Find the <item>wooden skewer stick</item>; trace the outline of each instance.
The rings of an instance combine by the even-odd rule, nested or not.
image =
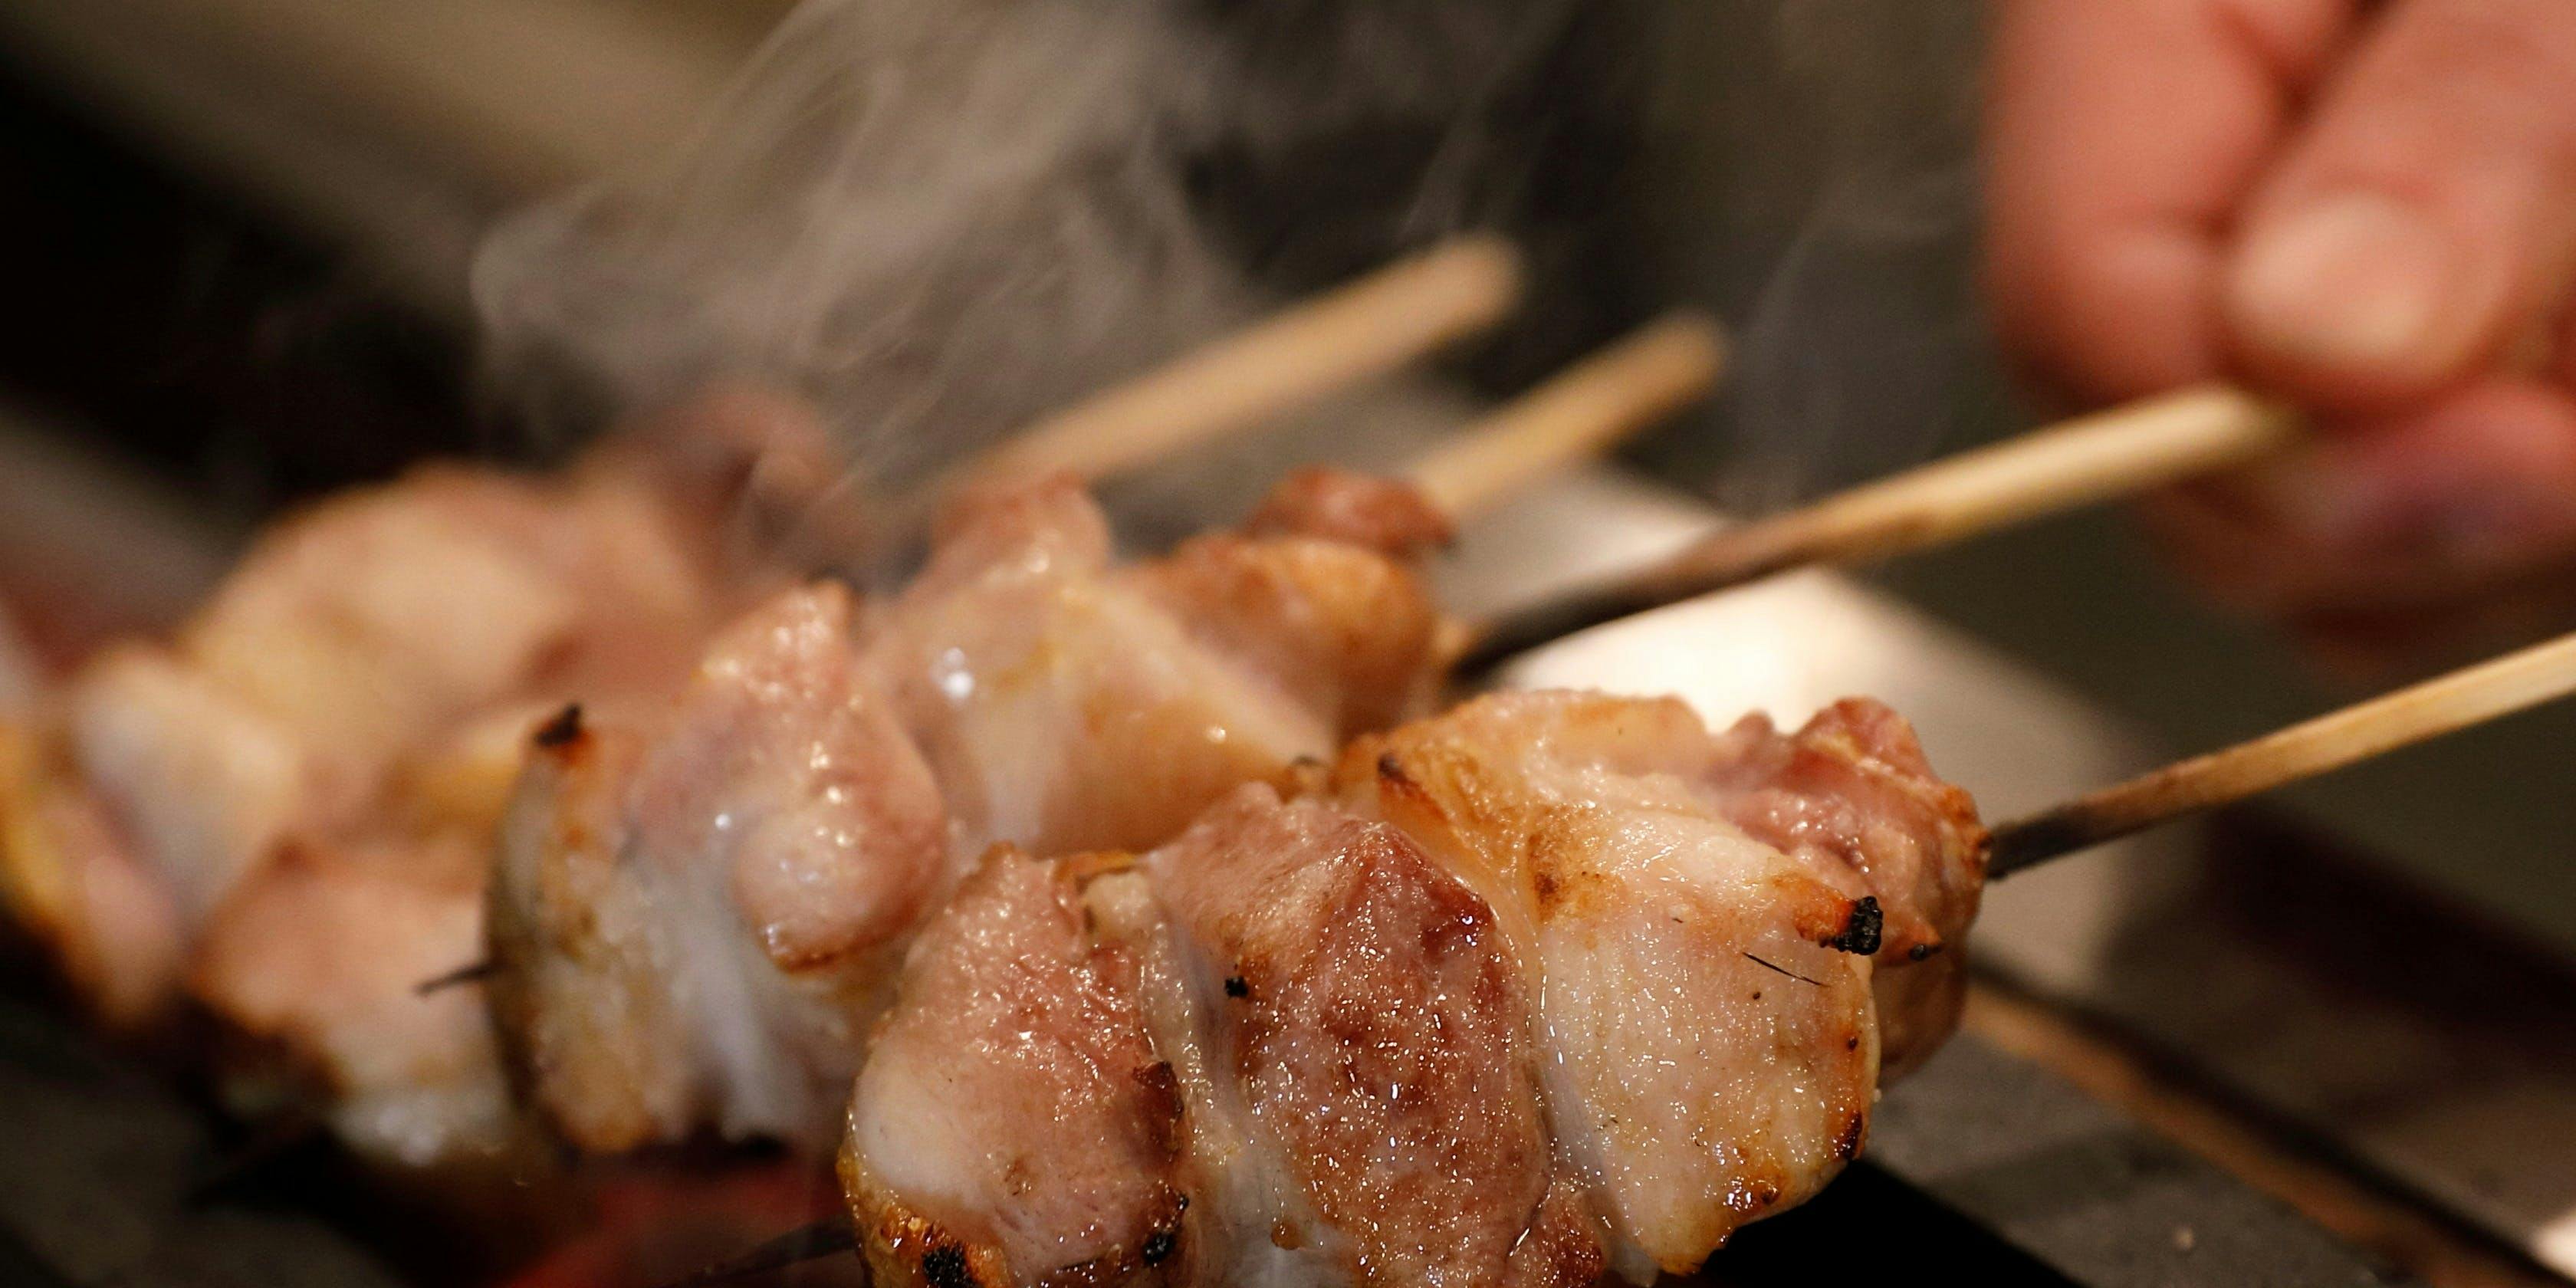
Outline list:
[[[1722,329],[1710,318],[1692,311],[1674,311],[1573,365],[1427,452],[1406,470],[1406,477],[1451,519],[1463,519],[1576,461],[1590,458],[1706,395],[1723,373],[1727,349]]]
[[[1721,531],[1645,569],[1509,615],[1488,628],[1467,665],[1485,664],[1591,626],[1807,565],[1867,563],[2254,459],[2284,447],[2299,434],[2299,418],[2284,408],[2230,387],[2199,387],[2088,415],[1869,483],[1785,514]]]
[[[1144,376],[1062,409],[965,466],[966,477],[1007,478],[1066,472],[1092,480],[1130,469],[1398,369],[1447,343],[1492,325],[1514,308],[1523,286],[1520,259],[1510,243],[1497,235],[1477,235],[1455,240],[1297,305]]]
[[[1992,879],[2206,808],[2226,804],[2576,693],[2576,635],[2570,635],[2364,702],[2221,751],[2186,760],[1993,830],[1987,871]]]

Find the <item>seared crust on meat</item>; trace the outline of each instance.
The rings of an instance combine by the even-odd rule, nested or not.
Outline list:
[[[949,878],[945,813],[927,767],[898,729],[855,652],[847,591],[827,584],[782,594],[717,636],[690,687],[659,717],[617,719],[573,710],[539,728],[502,839],[492,915],[495,1015],[522,1067],[528,1094],[570,1141],[603,1153],[682,1137],[705,1121],[734,1136],[770,1135],[819,1148],[829,1140],[865,1027],[882,1001],[890,955],[944,892]]]
[[[1251,537],[1222,533],[1193,537],[1166,557],[1137,567],[1134,574],[1153,598],[1184,622],[1198,639],[1252,666],[1333,722],[1338,739],[1381,728],[1422,712],[1440,680],[1440,616],[1422,580],[1410,567],[1369,548],[1338,540],[1296,536]]]
[[[1764,715],[1747,715],[1723,736],[1707,780],[1717,788],[1724,814],[1753,835],[1787,852],[1843,865],[1865,878],[1883,917],[1875,953],[1884,1081],[1900,1076],[1941,1044],[1955,1027],[1964,998],[1965,934],[1976,916],[1985,878],[1985,832],[1969,794],[1935,776],[1909,724],[1881,703],[1855,697],[1825,708],[1793,735],[1780,735]]]
[[[632,901],[621,894],[617,870],[627,831],[622,816],[626,788],[645,747],[633,730],[584,720],[575,708],[535,737],[513,807],[505,820],[487,910],[487,949],[493,969],[484,989],[516,1089],[563,1138],[593,1152],[620,1152],[656,1139],[685,1114],[688,1094],[683,1062],[658,1058],[658,1044],[674,1041],[679,1025],[669,994],[657,985],[654,957]]]
[[[1216,1064],[1314,1214],[1347,1248],[1346,1278],[1368,1286],[1500,1284],[1523,1258],[1580,1263],[1581,1229],[1532,1230],[1550,1185],[1552,1159],[1528,1005],[1485,903],[1400,832],[1317,800],[1283,804],[1266,786],[1243,788],[1146,861],[1160,897],[1193,947],[1195,977],[1222,981],[1208,1007]]]
[[[1803,1201],[1845,1164],[1874,1097],[1877,1050],[1867,959],[1832,947],[1866,892],[1854,874],[1786,856],[1723,820],[1693,778],[1707,766],[1714,740],[1682,704],[1567,693],[1494,695],[1352,746],[1334,774],[1342,800],[1402,828],[1488,899],[1531,983],[1554,1069],[1550,1109],[1558,1149],[1595,1182],[1615,1270],[1632,1278],[1691,1270],[1741,1224]]]
[[[1274,778],[1299,757],[1329,754],[1336,711],[1311,709],[1278,677],[1210,645],[1130,575],[1110,568],[1105,520],[1077,486],[1059,479],[980,493],[950,517],[924,574],[878,616],[869,652],[908,729],[937,774],[966,850],[1004,841],[1042,853],[1141,848],[1166,840],[1207,804],[1243,782]]]
[[[1183,1198],[1172,1177],[1180,1111],[1169,1066],[1154,1052],[1138,1015],[1132,962],[1122,948],[1094,940],[1081,907],[1077,864],[1042,864],[1003,847],[987,857],[917,941],[907,960],[896,1007],[880,1027],[854,1093],[840,1167],[875,1282],[939,1287],[1151,1283],[1179,1277],[1194,1258]]]
[[[1299,774],[1297,798],[1251,783],[1211,807],[1174,841],[1141,857],[1090,854],[1046,865],[998,852],[921,942],[854,1098],[843,1171],[877,1274],[927,1284],[1183,1277],[1198,1283],[1510,1285],[1545,1288],[1690,1271],[1744,1224],[1805,1201],[1865,1147],[1880,1061],[1871,958],[1923,913],[1916,880],[1947,838],[1975,838],[1973,806],[1930,776],[1902,723],[1867,704],[1844,704],[1792,741],[1753,723],[1716,737],[1681,703],[1563,692],[1496,695],[1350,745],[1335,766]],[[1913,965],[1896,991],[1910,1016],[1941,1014],[1957,975]],[[1741,808],[1760,823],[1823,820],[1775,846],[1730,819]],[[1048,1163],[1062,1184],[1022,1184]]]

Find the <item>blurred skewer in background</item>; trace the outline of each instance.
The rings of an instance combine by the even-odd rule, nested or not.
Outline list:
[[[2300,419],[2288,409],[2237,389],[2208,387],[2152,398],[2067,421],[1871,482],[1775,516],[1721,530],[1637,570],[1517,610],[1487,626],[1464,664],[1471,672],[1573,632],[1801,567],[1864,564],[1934,547],[1980,533],[2260,459],[2289,447],[2302,434]]]

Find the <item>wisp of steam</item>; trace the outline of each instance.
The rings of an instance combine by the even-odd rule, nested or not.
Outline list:
[[[763,47],[695,136],[654,165],[526,210],[489,236],[473,278],[493,370],[527,422],[557,439],[666,404],[711,381],[754,381],[810,399],[838,436],[871,497],[900,498],[938,466],[1300,294],[1467,227],[1502,227],[1521,241],[1536,267],[1538,304],[1469,370],[1506,389],[1679,297],[1728,307],[1750,338],[1732,438],[1769,463],[1851,446],[1852,428],[1888,418],[1889,340],[1924,316],[1838,269],[1852,236],[1910,253],[1964,226],[1960,158],[1879,147],[1902,102],[1846,112],[1839,61],[1863,46],[1879,50],[1868,76],[1968,7],[1903,0],[1793,0],[1781,6],[1575,0],[806,0]],[[1460,415],[1455,398],[1419,382],[1346,398],[1292,431],[1208,454],[1111,499],[1162,532],[1236,514],[1275,466],[1299,457],[1381,464]],[[1787,192],[1744,192],[1746,178],[1789,181]],[[1875,353],[1817,344],[1847,332]],[[1710,212],[1750,202],[1754,223]],[[1820,137],[1785,110],[1822,114]],[[1931,446],[1918,429],[1900,453]]]
[[[673,400],[709,380],[756,380],[812,399],[880,492],[888,492],[1062,404],[1218,334],[1301,289],[1479,220],[1461,132],[1472,102],[1506,76],[1545,4],[1232,5],[1194,0],[808,0],[772,36],[696,136],[657,165],[525,211],[493,232],[476,263],[474,289],[495,370],[543,433],[561,434]],[[1308,154],[1355,139],[1377,140],[1376,201],[1321,237],[1230,218],[1228,209]]]

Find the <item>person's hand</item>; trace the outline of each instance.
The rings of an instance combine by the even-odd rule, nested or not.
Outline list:
[[[2302,459],[2168,493],[2149,506],[2154,526],[2180,561],[2215,590],[2353,658],[2395,647],[2459,644],[2576,620],[2576,336],[2563,313],[2576,279],[2576,0],[2000,0],[1989,121],[1989,294],[2007,342],[2042,375],[2085,401],[2117,401],[2204,379],[2240,379],[2312,407],[2327,432]]]

